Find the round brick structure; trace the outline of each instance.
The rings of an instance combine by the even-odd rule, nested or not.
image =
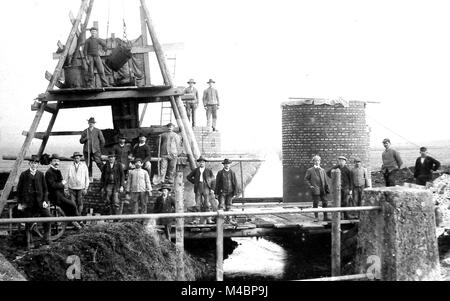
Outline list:
[[[305,202],[312,201],[310,194],[310,188],[304,183],[304,177],[307,169],[312,167],[312,159],[314,155],[319,155],[322,159],[321,166],[327,171],[337,163],[337,156],[347,156],[349,167],[353,167],[353,158],[359,157],[365,167],[369,167],[369,128],[366,123],[365,102],[359,101],[336,101],[320,99],[302,99],[297,101],[286,102],[282,104],[282,140],[283,174],[283,194],[284,202]]]

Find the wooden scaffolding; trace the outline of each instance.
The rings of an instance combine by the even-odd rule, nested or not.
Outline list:
[[[50,136],[72,135],[78,132],[52,132],[59,110],[64,109],[103,106],[113,106],[126,102],[135,104],[144,103],[169,102],[184,141],[184,146],[191,169],[196,168],[196,160],[201,154],[193,131],[188,119],[181,97],[184,93],[182,89],[176,88],[166,60],[165,54],[156,34],[149,11],[144,0],[140,0],[140,7],[142,38],[143,44],[142,49],[136,51],[144,54],[145,87],[117,87],[86,89],[53,89],[61,86],[59,79],[62,74],[64,64],[69,57],[70,50],[73,44],[79,51],[87,28],[94,3],[94,0],[81,0],[81,6],[75,18],[71,13],[72,27],[65,44],[58,43],[61,51],[56,57],[58,62],[53,73],[45,72],[49,83],[45,93],[39,95],[38,100],[31,108],[36,111],[34,119],[28,131],[23,133],[26,137],[0,197],[0,213],[2,212],[19,174],[20,168],[34,138],[42,141],[38,153],[39,157],[43,154]],[[150,80],[149,51],[155,52],[164,83],[160,86],[152,86]],[[50,113],[51,117],[45,132],[37,133],[37,128],[45,112]],[[150,36],[153,45],[147,45],[147,31]]]

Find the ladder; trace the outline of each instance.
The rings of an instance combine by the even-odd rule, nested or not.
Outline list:
[[[172,107],[169,102],[169,104],[165,103],[164,101],[161,105],[160,125],[162,126],[172,122],[173,118],[173,112]],[[167,59],[168,64],[170,64],[172,68],[171,69],[172,78],[175,78],[176,74],[176,65],[177,59],[176,55],[172,56],[173,57],[166,56],[166,61]]]
[[[44,136],[39,138],[42,140],[38,155],[41,156],[46,146],[57,116],[59,112],[59,101],[55,104],[48,104],[45,100],[39,103],[35,103],[35,106],[39,106],[32,123],[28,132],[24,132],[26,136],[25,140],[14,164],[0,197],[0,213],[2,212],[19,174],[20,168],[29,149],[43,115],[45,111],[52,115],[48,125]],[[94,0],[90,0],[89,5],[88,4],[88,0],[83,0],[76,18],[71,18],[72,28],[67,39],[64,49],[54,70],[53,74],[47,74],[47,79],[50,75],[48,86],[45,93],[53,89],[55,85],[59,85],[59,79],[61,75],[63,66],[69,54],[70,46],[74,43],[75,37],[84,34],[88,23]],[[85,14],[85,20],[80,31],[79,27]]]

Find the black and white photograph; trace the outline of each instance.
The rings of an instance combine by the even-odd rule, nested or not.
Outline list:
[[[450,2],[442,0],[338,0],[189,0],[26,0],[2,2],[0,62],[0,281],[57,282],[160,282],[177,284],[166,296],[218,298],[246,297],[275,298],[274,284],[288,282],[292,287],[309,285],[303,281],[328,282],[440,281],[450,280],[450,135],[448,130],[450,90]]]

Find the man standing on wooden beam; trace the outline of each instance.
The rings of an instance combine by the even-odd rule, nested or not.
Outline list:
[[[99,169],[102,170],[103,165],[101,157],[101,148],[105,143],[105,139],[100,129],[95,128],[96,121],[92,116],[88,121],[89,127],[85,130],[84,130],[80,139],[80,143],[84,144],[83,151],[84,157],[87,161],[88,168],[89,172],[90,181],[92,182],[93,178],[92,171],[92,161],[95,161]]]
[[[88,88],[95,88],[95,78],[94,67],[96,68],[100,77],[101,81],[103,87],[110,87],[110,86],[106,78],[105,72],[104,68],[103,63],[99,54],[99,46],[102,46],[106,52],[107,47],[106,42],[98,38],[98,29],[94,27],[90,28],[91,37],[86,40],[84,48],[84,54],[87,60],[89,67],[89,73]]]
[[[206,83],[209,84],[209,88],[204,91],[203,96],[203,103],[206,111],[207,119],[207,124],[208,130],[211,130],[211,125],[212,127],[212,131],[217,131],[217,126],[216,128],[217,120],[217,112],[219,109],[220,104],[219,100],[218,91],[212,86],[216,82],[211,79]]]

